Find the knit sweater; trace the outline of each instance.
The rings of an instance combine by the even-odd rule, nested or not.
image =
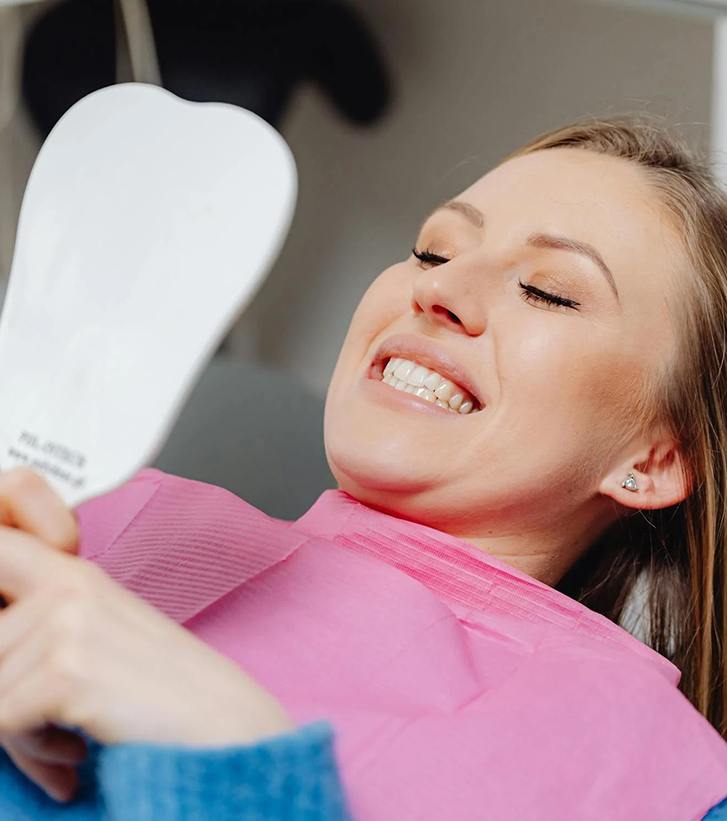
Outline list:
[[[250,821],[345,821],[351,818],[342,791],[332,746],[332,730],[327,722],[319,721],[257,744],[208,750],[196,750],[175,745],[125,744],[105,747],[89,740],[89,754],[81,769],[81,787],[73,804],[59,805],[21,774],[4,754],[0,758],[0,818],[25,821],[61,818],[70,821],[129,819],[136,821],[196,821],[207,818],[221,821],[246,819]],[[704,821],[727,821],[727,802],[727,797],[704,816]]]
[[[704,821],[727,821],[727,797],[724,800],[710,810],[704,818]]]
[[[284,819],[299,821],[344,821],[350,817],[336,767],[332,727],[328,722],[318,721],[301,726],[295,731],[250,744],[206,749],[144,743],[128,743],[105,746],[88,739],[88,755],[79,769],[80,782],[78,794],[71,803],[58,803],[23,775],[3,752],[0,756],[0,818],[4,821],[38,821],[58,819],[73,821],[202,821],[209,819],[216,821],[276,821]]]

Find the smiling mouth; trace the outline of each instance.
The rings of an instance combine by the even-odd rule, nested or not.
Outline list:
[[[392,389],[411,394],[425,401],[435,404],[444,409],[456,414],[465,415],[483,410],[481,404],[473,395],[456,383],[441,375],[435,370],[422,365],[415,361],[397,357],[388,357],[373,364],[370,376],[389,385]]]

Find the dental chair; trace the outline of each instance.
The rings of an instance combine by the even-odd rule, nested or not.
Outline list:
[[[164,471],[224,487],[272,516],[291,520],[303,514],[325,489],[337,486],[325,459],[323,444],[323,401],[311,393],[292,375],[265,365],[233,359],[228,355],[216,355],[201,376],[154,465]]]

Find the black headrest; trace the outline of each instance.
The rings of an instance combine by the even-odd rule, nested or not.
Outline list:
[[[254,111],[276,127],[298,82],[313,81],[320,85],[342,114],[358,124],[370,123],[380,116],[389,102],[390,86],[380,52],[359,15],[341,0],[148,0],[163,86],[186,100],[230,102]],[[28,109],[41,133],[45,135],[70,106],[88,93],[115,82],[116,63],[113,0],[64,0],[38,17],[28,34],[23,64],[23,91]]]

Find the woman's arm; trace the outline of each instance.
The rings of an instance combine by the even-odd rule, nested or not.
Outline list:
[[[13,766],[8,758],[0,759],[0,817],[23,821],[61,818],[76,821],[135,819],[139,821],[196,821],[201,818],[213,818],[217,821],[250,820],[348,821],[350,817],[335,760],[333,731],[329,722],[317,721],[302,726],[293,731],[250,744],[205,749],[178,745],[131,743],[103,746],[89,739],[88,756],[81,768],[80,790],[71,804],[58,804]]]

